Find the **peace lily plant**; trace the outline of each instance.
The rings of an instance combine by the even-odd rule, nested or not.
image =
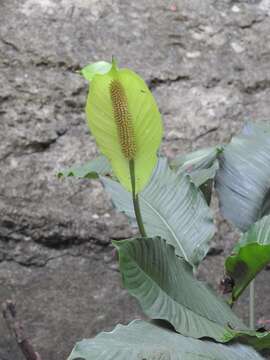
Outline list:
[[[118,69],[114,60],[110,69],[107,73],[98,73],[91,79],[91,89],[88,96],[86,110],[88,124],[100,150],[108,159],[112,167],[112,170],[122,186],[128,191],[132,191],[134,204],[134,208],[140,231],[142,236],[146,236],[142,221],[138,199],[138,193],[144,188],[150,177],[157,162],[157,153],[162,137],[162,126],[160,114],[155,101],[151,93],[143,80],[136,74],[130,70],[126,69]],[[82,72],[87,75],[87,69]]]
[[[92,339],[78,342],[67,360],[123,359],[138,360],[197,360],[201,359],[230,360],[264,359],[259,352],[270,348],[270,333],[262,329],[258,331],[245,325],[233,311],[233,306],[243,292],[270,260],[270,190],[270,126],[264,122],[246,124],[241,134],[226,145],[203,149],[186,155],[180,155],[171,161],[157,154],[163,133],[160,113],[153,97],[145,82],[131,70],[118,68],[116,61],[100,62],[89,65],[82,70],[82,75],[91,83],[86,106],[86,112],[88,124],[102,155],[81,166],[76,166],[59,173],[60,177],[98,178],[109,193],[115,206],[132,220],[136,220],[141,237],[112,242],[118,252],[120,270],[124,285],[128,292],[137,299],[149,320],[136,320],[127,325],[117,325],[112,332],[100,334]],[[225,300],[218,296],[203,283],[196,279],[195,271],[208,252],[215,228],[210,207],[213,185],[217,191],[222,214],[243,233],[225,263],[226,281],[224,291],[232,294]],[[251,317],[254,317],[254,306],[251,300]]]

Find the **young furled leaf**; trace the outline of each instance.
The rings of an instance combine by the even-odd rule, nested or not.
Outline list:
[[[131,160],[134,162],[136,180],[135,185],[136,193],[140,192],[148,182],[157,162],[157,153],[162,137],[162,126],[161,117],[155,101],[150,91],[143,80],[136,74],[130,70],[126,69],[118,69],[113,61],[110,71],[103,74],[97,72],[91,79],[90,89],[87,101],[86,110],[87,118],[89,127],[102,153],[110,160],[114,174],[128,191],[132,191],[129,164]]]
[[[233,285],[231,302],[233,303],[242,293],[259,272],[270,262],[270,215],[264,217],[251,226],[247,232],[243,234],[240,240],[233,249],[233,254],[226,259],[225,267],[227,273],[233,281]]]

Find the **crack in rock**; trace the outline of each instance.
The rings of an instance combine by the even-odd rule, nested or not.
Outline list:
[[[254,82],[254,84],[246,86],[242,86],[242,92],[246,93],[247,94],[252,95],[262,91],[264,91],[270,88],[270,79],[263,79],[265,80],[261,80]]]
[[[190,81],[190,76],[188,75],[179,75],[174,78],[169,78],[163,79],[156,77],[154,77],[147,81],[147,84],[150,90],[154,90],[158,87],[162,85],[170,85],[173,83],[183,81]]]

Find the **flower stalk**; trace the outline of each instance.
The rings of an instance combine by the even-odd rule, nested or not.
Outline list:
[[[135,166],[134,161],[132,158],[129,162],[129,166],[131,182],[132,190],[132,195],[134,210],[139,230],[142,237],[146,237],[146,233],[144,227],[139,204],[139,198],[137,193],[136,195],[136,190],[135,171]]]

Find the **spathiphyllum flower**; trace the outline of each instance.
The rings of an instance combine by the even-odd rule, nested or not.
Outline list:
[[[163,130],[160,114],[155,101],[150,91],[144,81],[135,73],[128,69],[119,69],[113,60],[112,64],[101,62],[90,65],[83,69],[82,73],[90,82],[90,88],[86,107],[87,121],[92,134],[95,138],[100,151],[110,160],[114,174],[122,185],[129,191],[132,191],[130,172],[130,161],[134,162],[135,174],[135,187],[136,193],[140,192],[145,186],[150,178],[157,161],[157,151],[160,145]]]

